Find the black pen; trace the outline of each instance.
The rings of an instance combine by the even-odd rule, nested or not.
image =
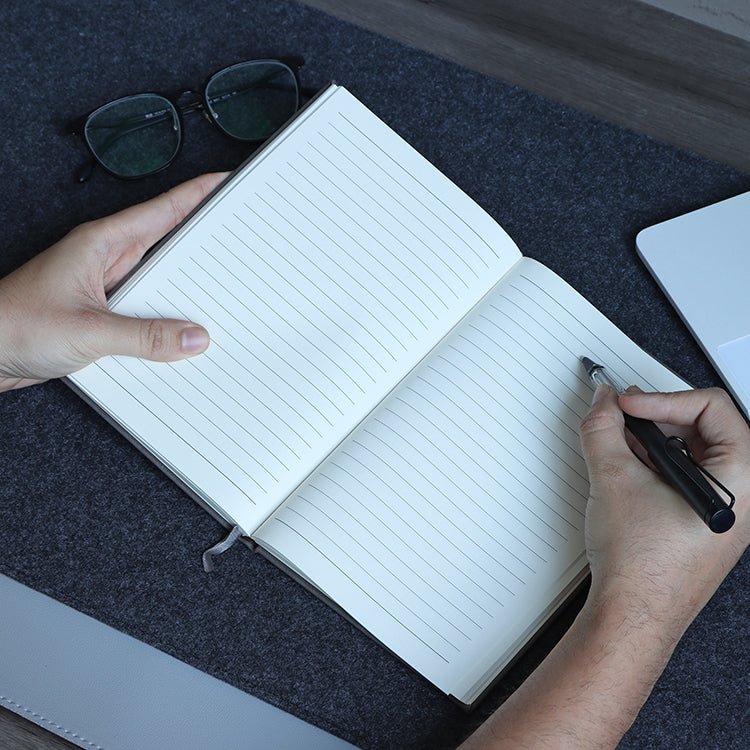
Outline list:
[[[625,426],[645,448],[652,463],[664,478],[691,506],[713,532],[721,533],[731,528],[736,519],[732,508],[734,497],[709,474],[692,456],[683,440],[675,436],[668,437],[652,421],[624,414]],[[605,384],[614,388],[618,393],[622,393],[623,388],[612,379],[603,366],[584,356],[580,359],[592,381],[598,385]],[[724,491],[730,499],[730,504],[726,503],[706,477]]]

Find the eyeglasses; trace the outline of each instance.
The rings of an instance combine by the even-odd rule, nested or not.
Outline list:
[[[224,135],[241,142],[260,142],[268,138],[297,111],[300,101],[299,68],[305,63],[301,57],[272,60],[256,60],[237,63],[212,74],[205,83],[202,93],[189,89],[170,96],[154,93],[145,93],[122,97],[101,106],[70,125],[70,133],[80,134],[95,159],[78,171],[77,178],[80,183],[88,179],[96,162],[115,177],[127,179],[144,177],[168,167],[178,154],[182,143],[183,116],[192,112],[202,112]]]

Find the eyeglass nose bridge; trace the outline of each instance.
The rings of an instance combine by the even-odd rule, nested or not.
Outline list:
[[[203,97],[201,93],[194,89],[183,89],[173,96],[173,101],[183,116],[193,112],[203,112],[204,116],[208,117]]]

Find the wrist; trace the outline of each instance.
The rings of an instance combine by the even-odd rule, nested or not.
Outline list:
[[[653,574],[645,567],[632,566],[624,571],[610,571],[606,574],[592,567],[592,582],[582,614],[590,619],[596,616],[600,624],[609,629],[618,627],[620,637],[629,633],[639,634],[675,645],[709,598],[706,594],[707,587],[701,583],[704,576],[687,562],[667,574],[666,569],[660,574]],[[715,583],[709,590],[715,590]]]
[[[676,628],[667,627],[669,634],[665,635],[665,622],[651,614],[650,608],[619,597],[602,597],[598,591],[592,590],[583,608],[568,631],[540,666],[480,730],[467,741],[461,750],[515,750],[522,747],[538,750],[598,750],[615,747],[633,722],[670,657],[678,639]]]
[[[3,300],[0,294],[0,392],[11,390],[19,386],[21,379],[12,373],[11,364],[15,358],[13,351],[13,332],[15,325],[9,310],[6,310],[2,304]]]
[[[629,662],[644,670],[643,674],[653,673],[654,681],[665,667],[677,644],[694,617],[693,609],[689,613],[675,601],[674,597],[665,592],[652,593],[645,584],[637,589],[622,588],[603,591],[593,584],[588,597],[574,625],[578,628],[581,642],[596,644],[601,652],[609,654],[613,661]]]

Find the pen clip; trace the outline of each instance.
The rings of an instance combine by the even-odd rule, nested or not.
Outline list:
[[[674,435],[667,438],[666,443],[673,441],[677,442],[680,446],[681,450],[692,465],[698,469],[709,481],[723,492],[729,500],[728,508],[732,508],[735,503],[735,496],[697,461],[693,456],[685,440]],[[672,461],[687,475],[685,469],[668,453]],[[715,505],[715,500],[711,502]]]

